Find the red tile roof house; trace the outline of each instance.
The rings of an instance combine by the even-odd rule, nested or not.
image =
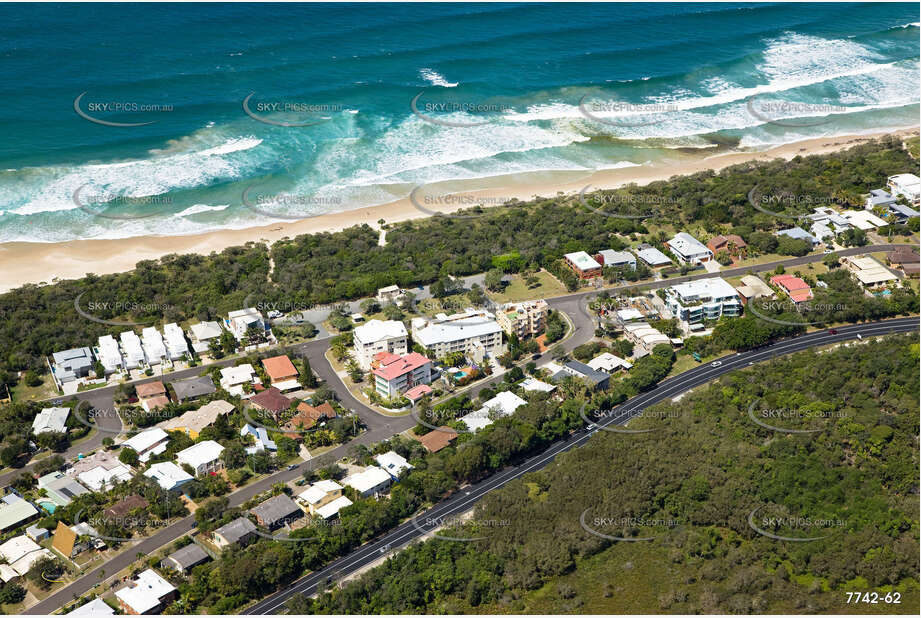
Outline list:
[[[316,407],[311,406],[307,403],[301,402],[296,408],[297,413],[293,418],[284,425],[283,429],[291,433],[284,434],[293,439],[297,439],[303,437],[303,432],[312,428],[322,419],[326,418],[331,419],[337,416],[335,409],[327,401]]]
[[[276,418],[291,406],[292,401],[286,397],[275,387],[271,387],[255,395],[249,399],[250,404],[256,409],[263,410],[270,413]]]
[[[375,381],[375,389],[381,395],[388,398],[393,398],[410,389],[420,384],[431,384],[432,361],[425,356],[415,352],[394,359],[386,358],[392,362],[372,370]]]
[[[262,361],[263,366],[272,384],[282,390],[289,390],[300,387],[297,381],[299,373],[287,355],[281,355],[275,357],[267,358]]]
[[[145,410],[149,412],[165,405],[169,403],[170,401],[166,394],[166,388],[162,381],[148,382],[150,383],[138,384],[135,388],[140,404]]]
[[[784,274],[771,277],[770,282],[779,287],[786,293],[795,304],[807,301],[814,298],[810,287],[805,281],[798,277]]]
[[[747,254],[747,243],[739,236],[731,233],[727,235],[716,235],[707,242],[707,247],[713,252],[714,256],[720,251],[726,251],[736,262],[736,258],[744,258]]]

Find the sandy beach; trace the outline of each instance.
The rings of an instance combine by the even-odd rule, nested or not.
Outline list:
[[[224,230],[188,236],[150,236],[121,239],[83,240],[55,243],[36,243],[20,242],[0,244],[0,293],[28,283],[49,283],[53,281],[78,278],[90,273],[100,275],[130,270],[141,260],[155,259],[170,253],[209,253],[252,241],[270,244],[282,238],[311,233],[336,231],[364,223],[379,229],[379,219],[391,223],[429,216],[408,198],[386,204],[329,214],[291,222],[274,222],[241,230]],[[798,155],[819,154],[845,149],[885,134],[918,135],[918,128],[872,134],[818,138],[779,146],[760,152],[741,152],[710,156],[702,155],[673,165],[643,166],[590,172],[580,171],[497,177],[482,182],[490,188],[464,192],[458,182],[437,183],[424,187],[425,195],[453,195],[452,205],[428,201],[424,202],[426,210],[445,212],[473,206],[478,198],[490,205],[513,198],[527,200],[537,196],[551,197],[560,192],[575,194],[590,184],[592,189],[613,188],[629,183],[641,184],[710,169],[717,170],[747,161],[780,158],[790,159]]]

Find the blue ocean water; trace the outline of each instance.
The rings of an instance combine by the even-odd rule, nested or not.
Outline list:
[[[246,204],[255,201],[283,219],[383,203],[407,196],[416,184],[558,170],[590,170],[660,163],[694,151],[761,149],[795,140],[917,125],[920,108],[918,4],[304,4],[182,4],[0,4],[0,68],[4,103],[0,111],[0,242],[127,237],[148,234],[184,234],[269,223]],[[277,194],[300,196],[299,200],[272,199]],[[241,104],[249,95],[249,116]],[[418,94],[416,115],[409,106]]]

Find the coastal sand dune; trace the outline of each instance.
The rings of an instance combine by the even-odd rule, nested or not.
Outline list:
[[[81,240],[58,243],[40,243],[18,242],[0,244],[0,292],[29,283],[37,284],[82,277],[89,273],[106,274],[130,270],[141,260],[155,259],[171,253],[209,253],[252,241],[270,244],[282,238],[309,233],[337,231],[356,225],[367,224],[377,228],[380,218],[391,223],[428,216],[407,199],[402,199],[391,203],[328,214],[292,222],[277,222],[241,230],[225,230],[186,236],[150,236],[121,239]],[[525,200],[538,196],[551,197],[559,192],[576,193],[589,184],[595,189],[614,188],[629,183],[642,184],[709,169],[718,170],[728,166],[748,161],[781,158],[789,159],[798,155],[821,154],[848,148],[884,134],[817,138],[776,147],[762,152],[731,153],[692,160],[676,165],[646,166],[607,170],[587,174],[583,172],[554,172],[552,180],[533,181],[534,175],[523,177],[500,177],[493,182],[494,188],[460,194],[484,199],[486,205],[498,197]],[[889,133],[906,136],[919,134],[916,128]],[[453,208],[438,205],[425,208],[449,213]]]

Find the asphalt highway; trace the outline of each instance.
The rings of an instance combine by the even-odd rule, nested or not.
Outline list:
[[[438,523],[469,510],[485,495],[513,480],[547,466],[559,454],[585,444],[595,433],[613,425],[623,425],[644,409],[661,401],[678,395],[713,380],[726,373],[780,356],[814,347],[846,342],[854,339],[917,330],[919,326],[918,318],[897,319],[836,328],[837,334],[831,334],[828,329],[777,342],[769,346],[724,357],[702,365],[662,382],[655,388],[630,400],[621,406],[617,413],[552,445],[544,452],[464,489],[419,516],[377,539],[362,546],[318,571],[301,578],[282,590],[253,605],[242,613],[258,615],[283,613],[285,601],[295,594],[313,595],[319,586],[340,578],[366,566],[392,551],[420,537],[438,527]]]

